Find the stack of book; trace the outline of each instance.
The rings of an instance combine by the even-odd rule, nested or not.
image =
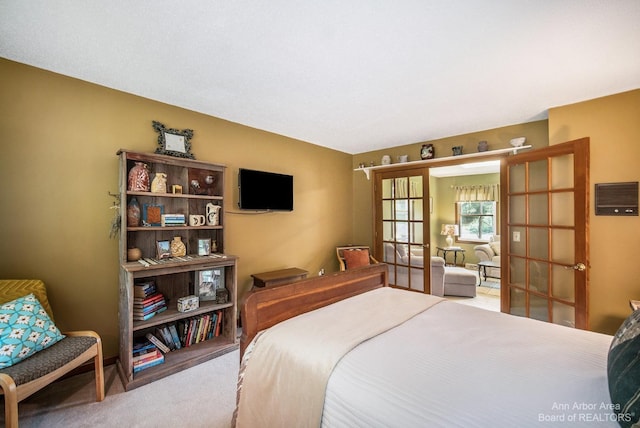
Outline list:
[[[163,214],[161,217],[161,224],[163,227],[172,226],[186,226],[186,218],[184,214]]]
[[[166,301],[163,294],[157,291],[155,284],[151,282],[141,284],[135,284],[134,287],[133,312],[133,319],[139,321],[146,320],[167,309]]]
[[[155,345],[148,341],[144,341],[133,346],[133,372],[136,373],[140,371],[164,362],[164,356]]]

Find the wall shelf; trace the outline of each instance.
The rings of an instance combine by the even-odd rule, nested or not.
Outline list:
[[[366,167],[353,169],[356,171],[363,171],[369,181],[370,178],[370,171],[374,170],[392,168],[402,166],[436,163],[455,159],[457,160],[479,158],[510,153],[517,154],[519,150],[528,149],[532,147],[530,144],[525,146],[515,147],[487,151],[461,155],[444,157],[431,159],[384,165]]]

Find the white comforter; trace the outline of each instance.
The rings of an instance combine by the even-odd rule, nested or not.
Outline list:
[[[345,356],[335,368],[327,386],[322,425],[328,427],[466,427],[619,426],[611,409],[606,373],[608,347],[613,337],[484,310],[452,302],[442,302],[383,335],[363,343]]]
[[[325,328],[316,324],[310,330],[308,314],[288,320],[294,334],[286,340],[298,341],[297,351],[283,358],[280,350],[261,348],[260,341],[271,329],[262,335],[251,352],[240,396],[238,426],[317,426],[319,413],[323,427],[514,427],[567,425],[572,426],[618,426],[610,404],[606,376],[606,362],[611,336],[588,332],[484,310],[404,291],[385,289],[392,292],[419,297],[423,300],[437,302],[424,311],[416,310],[397,326],[359,344],[353,345],[354,336],[348,338],[349,344],[327,344],[333,334],[323,335]],[[324,355],[319,360],[325,368],[309,370],[309,354],[320,354],[324,348],[344,350],[345,356],[332,355],[329,366]],[[318,400],[317,387],[326,373],[326,394]],[[254,362],[256,351],[269,355],[266,365]],[[339,303],[338,313],[346,312],[351,298]],[[371,302],[367,317],[375,318],[376,310]],[[335,304],[315,312],[335,310]]]

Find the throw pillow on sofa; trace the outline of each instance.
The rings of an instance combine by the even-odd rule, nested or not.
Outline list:
[[[53,345],[64,337],[52,321],[38,300],[32,293],[9,302],[0,305],[0,369],[8,367],[19,362],[41,350]]]

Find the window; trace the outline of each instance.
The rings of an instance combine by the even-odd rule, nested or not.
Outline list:
[[[473,202],[457,202],[457,219],[459,227],[459,235],[458,240],[466,241],[479,241],[488,242],[490,237],[496,233],[496,225],[497,221],[496,212],[496,201],[475,201]]]

